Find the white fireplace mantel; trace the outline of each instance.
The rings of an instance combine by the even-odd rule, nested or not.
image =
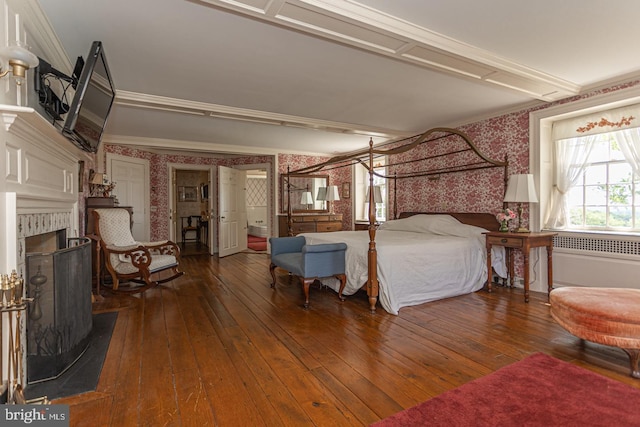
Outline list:
[[[78,161],[81,157],[73,145],[49,122],[32,108],[6,105],[0,105],[0,116],[5,133],[2,143],[4,147],[5,185],[4,191],[18,193],[18,199],[28,199],[35,198],[43,200],[78,202]]]
[[[17,239],[6,239],[0,247],[1,264],[10,269],[22,267],[20,234],[17,229],[20,215],[57,215],[68,212],[69,218],[68,237],[78,237],[79,164],[79,160],[91,160],[90,155],[81,151],[65,138],[55,126],[32,108],[0,104],[0,154],[0,171],[4,179],[0,183],[0,191],[6,195],[0,199],[2,206],[0,213],[6,230],[10,230]]]

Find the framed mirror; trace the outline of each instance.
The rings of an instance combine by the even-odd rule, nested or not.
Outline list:
[[[291,205],[293,213],[309,213],[328,212],[328,203],[324,200],[326,191],[329,181],[328,175],[292,174],[282,174],[280,177],[280,188],[282,212],[286,213],[288,210],[288,188],[291,192]]]

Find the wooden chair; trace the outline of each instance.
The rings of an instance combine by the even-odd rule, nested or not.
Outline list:
[[[196,215],[182,217],[181,231],[182,237],[182,244],[184,245],[186,241],[195,241],[200,245],[201,233],[201,217]],[[187,233],[191,231],[195,233],[194,239],[187,239]]]
[[[98,237],[98,243],[104,255],[105,265],[112,279],[111,289],[115,291],[134,293],[142,292],[157,285],[174,279],[184,274],[178,268],[180,252],[179,248],[173,241],[141,242],[136,242],[131,233],[131,224],[130,213],[126,209],[112,208],[110,209],[95,209],[93,213],[95,220],[95,232]],[[130,283],[124,290],[120,287],[123,281]]]

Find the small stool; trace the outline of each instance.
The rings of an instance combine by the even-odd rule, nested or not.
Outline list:
[[[640,378],[640,371],[638,365],[640,357],[640,289],[608,288],[564,287],[553,290],[550,294],[551,316],[565,329],[572,334],[582,339],[601,344],[620,348],[628,354],[630,360],[631,376],[635,378]]]

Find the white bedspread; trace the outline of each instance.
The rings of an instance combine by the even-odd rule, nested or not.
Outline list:
[[[407,219],[388,221],[376,233],[376,241],[379,288],[379,300],[383,308],[390,313],[398,314],[400,308],[477,291],[482,288],[487,279],[486,248],[482,229],[462,224],[449,215],[418,215]],[[345,295],[355,294],[367,281],[367,259],[369,236],[367,231],[342,231],[327,233],[303,233],[308,244],[344,242],[349,246],[346,253],[346,269],[347,283],[344,291]],[[504,261],[504,248],[494,247],[492,262],[497,273],[502,276],[507,276]],[[337,280],[322,280],[325,284],[337,291],[339,286]]]

